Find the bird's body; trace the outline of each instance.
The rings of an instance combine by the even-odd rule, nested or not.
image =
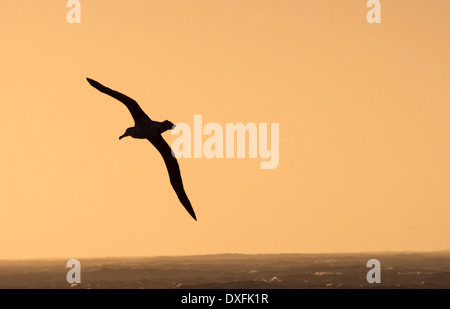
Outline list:
[[[197,221],[195,213],[185,192],[182,181],[178,163],[176,159],[172,154],[172,151],[170,147],[163,138],[161,134],[166,131],[174,128],[174,124],[167,120],[160,122],[151,120],[142,110],[136,101],[118,92],[106,87],[91,79],[87,78],[87,80],[94,88],[115,98],[125,104],[135,120],[135,126],[127,129],[126,131],[119,139],[129,136],[139,139],[148,139],[154,147],[159,151],[165,162],[169,175],[170,181],[180,201],[192,217]]]
[[[134,130],[130,130],[130,136],[134,138],[141,139],[156,138],[162,134],[164,132],[171,129],[172,128],[169,128],[165,127],[163,122],[159,122],[150,120],[148,121],[143,121],[139,123],[137,123],[132,129]]]

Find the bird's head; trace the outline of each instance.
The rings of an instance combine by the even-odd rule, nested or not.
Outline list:
[[[165,131],[174,129],[176,125],[174,124],[170,121],[169,120],[165,120],[164,122],[163,120],[162,126],[163,132]]]
[[[135,128],[133,127],[129,127],[131,128],[127,128],[125,132],[122,136],[119,137],[119,140],[123,138],[128,136],[132,136],[132,138],[135,130]]]

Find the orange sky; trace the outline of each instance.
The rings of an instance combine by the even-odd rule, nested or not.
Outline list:
[[[450,250],[450,91],[450,38],[449,1],[382,1],[382,24],[367,24],[365,0],[330,1],[166,0],[82,1],[82,24],[67,24],[64,0],[2,1],[0,13],[1,70],[0,157],[0,258],[131,256],[225,253],[338,252],[396,250]],[[277,170],[260,170],[260,159],[179,159],[186,190],[200,221],[194,222],[182,207],[170,185],[164,163],[158,152],[147,141],[117,138],[134,122],[122,104],[90,87],[84,77],[91,77],[136,99],[152,119],[193,124],[194,114],[201,114],[204,122],[280,123],[280,160]],[[163,136],[171,143],[176,137],[167,132]]]

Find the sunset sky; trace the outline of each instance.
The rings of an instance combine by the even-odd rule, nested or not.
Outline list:
[[[237,253],[297,253],[450,250],[450,38],[450,0],[382,0],[381,24],[368,24],[366,0],[331,1],[268,0],[131,0],[127,1],[81,0],[81,24],[66,23],[66,0],[2,1],[0,13],[1,70],[0,159],[0,259],[62,257],[66,258]],[[147,140],[118,139],[134,122],[123,104],[97,91],[85,81],[88,76],[137,100],[152,119],[193,124],[194,115],[202,115],[203,122],[230,123],[279,123],[279,164],[276,169],[260,170],[261,159],[179,159],[184,186],[199,219],[196,223],[182,207],[172,189],[162,157]],[[170,144],[177,138],[166,131],[163,136]]]

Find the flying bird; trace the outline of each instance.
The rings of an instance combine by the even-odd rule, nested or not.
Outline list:
[[[151,120],[136,101],[123,94],[104,86],[98,82],[87,77],[89,84],[101,92],[107,94],[120,101],[128,108],[135,122],[135,126],[127,129],[123,135],[118,138],[121,139],[127,136],[140,139],[147,139],[159,152],[163,158],[169,174],[170,182],[180,201],[185,208],[192,217],[197,220],[195,213],[189,200],[185,192],[182,181],[179,165],[176,158],[172,154],[171,148],[163,138],[161,134],[166,131],[174,128],[175,126],[171,121],[167,120],[160,122]]]

